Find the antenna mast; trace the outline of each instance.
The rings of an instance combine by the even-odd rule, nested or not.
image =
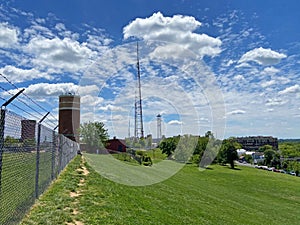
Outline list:
[[[139,54],[139,46],[137,41],[137,81],[136,85],[135,102],[135,138],[144,138],[143,122],[142,109],[142,105],[141,88],[140,73]]]

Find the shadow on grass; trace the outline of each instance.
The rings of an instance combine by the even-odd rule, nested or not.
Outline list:
[[[194,165],[197,167],[202,170],[215,170],[213,168],[209,167],[202,167],[198,165]]]
[[[235,170],[239,170],[238,171],[242,169],[236,167],[232,168],[229,167],[229,169]]]
[[[204,169],[209,170],[214,170],[214,169],[210,167],[207,167]]]

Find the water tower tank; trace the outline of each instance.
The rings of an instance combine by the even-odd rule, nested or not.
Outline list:
[[[71,94],[66,94],[68,95],[60,95],[59,98],[59,133],[62,134],[67,137],[74,141],[79,142],[79,138],[80,118],[80,96]]]

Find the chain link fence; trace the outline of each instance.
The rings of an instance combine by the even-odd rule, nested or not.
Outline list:
[[[79,148],[79,144],[71,140],[34,120],[29,120],[5,109],[1,109],[0,128],[0,224],[5,225],[18,224],[37,198],[42,194],[49,185],[65,167],[76,155]]]

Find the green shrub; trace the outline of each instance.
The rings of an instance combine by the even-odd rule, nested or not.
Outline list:
[[[191,159],[192,163],[199,165],[199,164],[201,160],[200,154],[197,154],[193,155]]]
[[[141,156],[145,156],[146,154],[146,152],[142,150],[138,150],[134,153],[137,155]]]
[[[152,165],[152,161],[151,157],[146,155],[147,156],[143,156],[142,160],[142,164],[145,166],[151,166]]]

